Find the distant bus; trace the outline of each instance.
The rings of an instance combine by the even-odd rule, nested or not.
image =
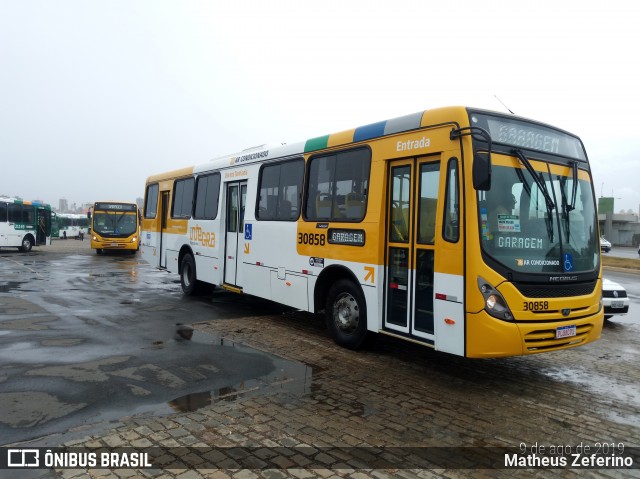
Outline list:
[[[147,179],[141,241],[141,257],[155,266],[180,275],[184,294],[194,294],[203,283],[276,301],[304,311],[325,313],[329,332],[337,343],[348,348],[360,347],[368,336],[380,333],[465,357],[499,357],[556,351],[586,344],[600,338],[603,322],[601,262],[596,205],[590,166],[580,137],[549,125],[511,115],[462,107],[429,110],[283,146],[255,148],[198,165],[151,176]]]
[[[89,215],[91,219],[91,247],[96,250],[96,254],[101,254],[105,250],[127,250],[134,254],[139,250],[139,226],[140,226],[138,209],[136,203],[114,202],[95,202],[93,206],[92,211]]]
[[[51,217],[52,213],[50,205],[35,201],[31,202],[12,198],[0,197],[0,247],[16,247],[23,252],[30,252],[33,246],[51,245]]]
[[[52,237],[62,239],[73,238],[77,239],[87,234],[90,224],[90,220],[86,215],[80,214],[58,213],[54,215],[54,219],[52,223]]]

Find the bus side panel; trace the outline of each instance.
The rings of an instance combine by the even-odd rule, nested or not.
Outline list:
[[[436,341],[435,346],[436,350],[464,356],[465,352],[465,315],[463,302],[464,294],[464,277],[462,276],[440,273],[436,272],[434,276],[434,282],[437,288],[434,304],[434,314],[435,320],[434,325]],[[438,296],[439,291],[445,291],[447,294],[441,293],[443,297]]]
[[[140,250],[142,259],[155,267],[160,267],[159,244],[160,233],[156,231],[156,219],[144,219],[142,223],[142,231],[140,237]]]
[[[245,284],[243,291],[255,296],[271,300],[272,299],[271,288],[271,269],[267,267],[247,264],[243,265],[245,277],[250,279]]]
[[[281,271],[276,271],[270,270],[270,276],[271,294],[272,300],[292,307],[306,311],[308,310],[308,291],[307,278],[301,275],[297,275]]]
[[[178,260],[179,252],[174,249],[166,249],[166,268],[168,272],[177,274],[179,271],[179,265]]]
[[[194,254],[196,265],[197,280],[215,285],[219,285],[222,281],[221,248],[222,242],[219,240],[225,236],[220,232],[221,224],[219,213],[217,219],[213,220],[195,219],[191,219],[188,226],[187,237],[183,238],[183,243],[190,246]]]
[[[221,270],[219,266],[219,259],[212,257],[196,254],[195,258],[196,266],[197,280],[205,282],[214,285],[219,285],[221,282]]]

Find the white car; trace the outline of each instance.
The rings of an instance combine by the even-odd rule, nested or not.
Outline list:
[[[607,239],[602,236],[600,238],[600,245],[601,251],[607,253],[611,250],[612,246],[612,245]]]
[[[629,307],[629,300],[625,288],[618,284],[603,277],[603,295],[604,315],[605,319],[609,319],[614,315],[623,315],[628,313]]]

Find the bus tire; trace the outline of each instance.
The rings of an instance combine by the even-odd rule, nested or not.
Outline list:
[[[368,335],[366,305],[363,294],[359,286],[346,279],[341,279],[332,285],[328,292],[325,311],[327,326],[333,339],[339,345],[351,349],[357,349],[363,346]]]
[[[33,241],[31,236],[30,235],[26,235],[22,241],[22,245],[18,249],[22,252],[30,252],[33,246]]]
[[[198,289],[198,282],[196,274],[196,266],[194,258],[191,254],[185,254],[181,262],[180,275],[182,291],[187,296],[191,296],[196,294]]]
[[[103,253],[103,249],[99,248],[96,249],[96,254],[99,255],[101,255]]]

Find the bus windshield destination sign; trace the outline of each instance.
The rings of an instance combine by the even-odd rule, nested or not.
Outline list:
[[[533,123],[526,122],[513,119],[475,114],[471,117],[473,123],[486,129],[489,133],[493,142],[523,148],[531,149],[553,154],[557,154],[581,160],[586,161],[583,147],[579,139],[561,131]]]
[[[135,204],[111,203],[95,203],[95,209],[105,211],[111,210],[116,211],[128,211],[135,212],[137,208]]]

